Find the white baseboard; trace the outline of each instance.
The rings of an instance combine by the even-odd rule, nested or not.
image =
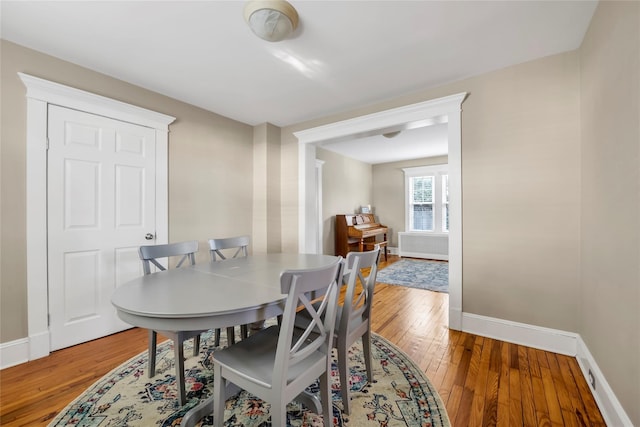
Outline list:
[[[388,253],[392,255],[398,255],[398,249],[399,248],[395,247],[388,246],[387,249],[388,249]]]
[[[566,355],[576,357],[579,365],[607,425],[625,427],[634,427],[630,419],[624,410],[579,334],[500,319],[468,313],[462,313],[462,330],[469,333]],[[589,377],[589,369],[593,375],[596,383],[595,390],[591,385]]]
[[[578,339],[577,354],[576,358],[583,374],[587,381],[598,406],[604,418],[606,425],[610,426],[633,427],[633,424],[616,397],[583,340],[579,335]],[[589,370],[595,379],[595,389],[591,383],[589,376]]]
[[[0,344],[0,369],[3,369],[18,365],[29,361],[48,356],[50,354],[49,337],[48,331],[46,331],[27,338],[23,338],[5,343]]]
[[[577,352],[577,342],[578,334],[569,332],[489,317],[468,313],[463,313],[463,331],[508,342],[527,346],[570,356],[576,356]]]
[[[3,369],[18,365],[29,361],[29,342],[28,338],[25,338],[0,344],[0,369]]]

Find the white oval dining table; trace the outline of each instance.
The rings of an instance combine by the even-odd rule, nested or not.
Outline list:
[[[201,264],[158,272],[137,278],[122,285],[115,290],[111,300],[120,319],[134,326],[159,331],[185,332],[229,327],[261,321],[281,314],[286,295],[280,293],[280,275],[283,270],[318,268],[335,262],[336,256],[308,254],[268,253]],[[182,426],[191,426],[213,409],[212,401],[208,399],[191,410],[182,420]],[[184,365],[176,350],[176,384],[178,388],[178,399],[181,406],[187,402],[184,386]],[[317,409],[317,401],[307,401]]]

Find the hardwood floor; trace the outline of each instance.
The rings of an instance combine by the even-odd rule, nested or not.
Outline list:
[[[383,284],[377,284],[373,310],[373,330],[402,348],[426,373],[444,401],[453,426],[601,426],[605,424],[575,359],[569,357],[456,331],[447,328],[448,295],[440,293]],[[99,378],[126,360],[147,349],[147,331],[135,328],[121,333],[55,352],[48,357],[0,371],[0,426],[29,426],[46,425],[58,412]],[[382,262],[380,267],[396,261],[397,257],[389,257],[389,263]]]

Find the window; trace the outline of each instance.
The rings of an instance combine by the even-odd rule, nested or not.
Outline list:
[[[434,181],[433,176],[419,176],[410,178],[410,191],[409,212],[410,216],[411,230],[426,231],[433,231],[434,224],[433,219],[433,187]]]
[[[449,205],[447,164],[403,169],[405,176],[406,202],[406,230],[413,232],[445,233],[449,231]]]

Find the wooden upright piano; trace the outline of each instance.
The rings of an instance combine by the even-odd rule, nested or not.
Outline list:
[[[336,254],[345,257],[348,252],[353,251],[359,251],[372,250],[375,244],[379,244],[384,253],[385,261],[387,260],[387,227],[376,222],[373,214],[349,214],[345,215],[336,215],[336,233],[335,250]]]

